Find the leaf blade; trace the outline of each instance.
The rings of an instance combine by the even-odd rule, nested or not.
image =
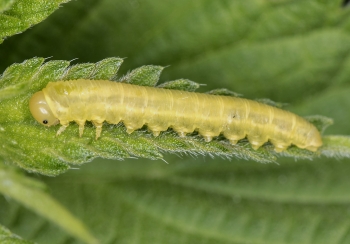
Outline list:
[[[8,168],[4,167],[1,162],[0,169],[0,192],[6,196],[14,199],[33,211],[56,224],[75,237],[85,241],[87,243],[96,244],[97,240],[93,237],[81,221],[76,218],[65,208],[49,195],[43,191],[44,186],[40,183],[31,179],[25,177]]]
[[[50,1],[42,0],[38,1],[32,0],[26,1],[9,1],[2,6],[2,11],[0,11],[0,43],[2,43],[5,38],[22,32],[27,29],[33,25],[38,23],[42,21],[53,12],[62,4],[67,2],[70,0],[58,0]]]
[[[0,239],[1,243],[6,244],[33,244],[33,242],[25,240],[24,240],[18,236],[12,233],[6,228],[4,226],[0,225]]]

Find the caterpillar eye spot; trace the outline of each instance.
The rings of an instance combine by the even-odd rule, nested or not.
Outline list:
[[[47,120],[43,120],[43,124],[48,124],[48,121]]]

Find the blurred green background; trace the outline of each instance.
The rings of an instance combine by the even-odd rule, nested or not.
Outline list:
[[[350,86],[350,9],[341,6],[343,1],[307,0],[276,0],[272,1],[252,0],[195,0],[191,1],[149,0],[81,0],[67,3],[46,20],[23,33],[6,39],[0,47],[0,72],[10,65],[35,56],[67,60],[78,59],[72,63],[96,62],[107,57],[126,57],[119,73],[121,75],[134,68],[149,64],[168,66],[162,73],[161,82],[183,78],[207,85],[200,88],[201,92],[223,87],[242,94],[247,98],[267,98],[290,105],[285,108],[303,116],[317,114],[334,118],[335,124],[327,130],[326,134],[349,134]],[[349,160],[319,159],[312,161],[295,161],[291,159],[279,159],[277,164],[266,165],[247,161],[183,155],[165,155],[166,162],[140,159],[130,159],[122,161],[97,160],[55,178],[35,176],[47,184],[51,194],[86,224],[102,243],[350,243],[350,169]],[[42,243],[80,243],[57,227],[10,200],[0,197],[0,222],[22,237]]]

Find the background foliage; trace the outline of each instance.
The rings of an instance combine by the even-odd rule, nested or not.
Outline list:
[[[123,73],[145,64],[168,66],[162,73],[161,81],[185,78],[206,85],[201,91],[224,87],[245,95],[249,98],[267,98],[291,105],[286,108],[301,115],[321,114],[334,119],[335,124],[327,129],[326,134],[350,134],[349,120],[350,30],[350,14],[348,8],[342,8],[342,1],[305,0],[293,1],[286,0],[266,1],[255,0],[243,1],[222,0],[218,1],[200,0],[189,1],[131,0],[106,0],[100,1],[86,0],[69,2],[60,8],[46,20],[23,33],[6,39],[0,46],[0,72],[10,65],[36,56],[67,60],[78,58],[78,62],[96,62],[108,57],[127,57],[119,72]],[[115,161],[97,160],[54,178],[36,176],[47,185],[51,194],[86,225],[101,243],[346,243],[350,241],[349,201],[350,167],[347,160],[319,159],[313,161],[278,159],[278,164],[261,164],[254,162],[204,157],[172,156],[168,155],[164,158],[169,164],[162,161],[135,160]],[[53,224],[31,212],[12,199],[0,198],[0,223],[26,239],[42,243],[75,243],[79,242]]]

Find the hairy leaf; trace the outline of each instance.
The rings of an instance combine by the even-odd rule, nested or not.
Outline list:
[[[3,96],[0,104],[3,114],[1,122],[3,139],[9,141],[0,153],[6,159],[30,171],[50,175],[56,175],[68,169],[70,164],[79,164],[90,161],[97,156],[112,159],[121,159],[132,156],[154,159],[159,159],[163,158],[161,151],[176,153],[203,154],[215,155],[228,158],[235,157],[246,159],[251,159],[261,162],[274,162],[276,154],[272,145],[267,145],[257,150],[253,150],[247,141],[243,139],[239,144],[232,146],[223,137],[206,144],[200,136],[190,135],[185,138],[180,138],[174,133],[163,132],[160,137],[155,138],[143,130],[136,131],[132,135],[128,135],[123,126],[110,125],[105,127],[101,139],[93,140],[94,128],[88,125],[83,138],[77,138],[76,126],[71,126],[60,137],[55,137],[56,127],[46,129],[34,122],[28,110],[28,100],[33,93],[43,88],[49,81],[73,79],[111,79],[116,76],[117,71],[122,62],[121,58],[110,58],[95,64],[80,64],[69,67],[69,63],[65,61],[51,61],[44,64],[42,58],[36,58],[9,67],[2,76],[0,82]],[[120,79],[129,83],[154,86],[159,78],[162,67],[150,66],[142,66]],[[311,159],[319,154],[293,147],[278,156],[283,155],[298,158],[306,158]],[[327,124],[322,117],[313,117],[312,121],[316,124]],[[233,93],[225,90],[229,94]],[[347,154],[342,154],[345,158]]]
[[[0,0],[0,14],[5,11],[9,9],[10,9],[10,7],[14,4],[15,0]]]
[[[28,0],[22,1],[18,0],[6,1],[2,0],[0,3],[0,43],[2,43],[5,38],[22,32],[32,26],[40,22],[49,16],[53,12],[63,3],[70,1],[68,0]]]
[[[209,93],[207,94],[218,95],[230,96],[239,97],[243,95],[229,90],[225,88],[219,88],[217,89],[212,90],[206,93]]]
[[[350,198],[347,193],[350,180],[348,174],[350,167],[346,160],[339,161],[326,159],[317,161],[285,160],[280,164],[259,164],[252,162],[233,162],[215,159],[197,160],[190,158],[184,158],[170,164],[166,164],[147,160],[136,160],[125,162],[102,161],[87,165],[80,170],[71,171],[58,177],[49,178],[45,180],[58,198],[89,225],[101,243],[126,242],[134,240],[145,243],[239,243],[243,240],[252,243],[305,243],[309,240],[313,243],[347,243],[350,239],[348,232],[349,214],[346,210],[350,202]],[[19,222],[10,226],[16,226],[31,221],[35,223],[39,220],[16,206],[4,206],[5,214],[0,214],[0,218],[5,215],[9,220],[22,212]],[[42,231],[38,233],[38,226],[28,226],[26,230],[43,243],[55,233],[52,227],[39,225]],[[55,243],[65,243],[60,237],[65,235],[56,236]],[[5,202],[0,200],[0,205]]]
[[[267,145],[255,151],[245,139],[236,145],[232,145],[223,137],[208,143],[195,133],[184,138],[179,137],[174,133],[164,132],[158,137],[154,137],[142,129],[135,132],[130,135],[126,133],[124,126],[109,125],[105,124],[102,136],[98,141],[94,139],[94,127],[89,123],[82,138],[77,137],[77,125],[71,125],[62,135],[55,137],[56,127],[45,128],[35,122],[28,109],[28,101],[32,94],[41,89],[50,81],[73,79],[113,79],[122,62],[121,58],[110,58],[94,64],[83,64],[70,66],[68,61],[50,61],[45,64],[43,58],[36,58],[11,66],[5,71],[0,80],[0,94],[3,94],[0,105],[0,123],[1,127],[0,136],[5,143],[0,153],[8,162],[12,162],[29,171],[49,175],[57,175],[70,168],[69,164],[80,164],[88,162],[97,157],[113,159],[122,159],[133,156],[154,159],[163,159],[162,152],[185,153],[196,155],[201,154],[229,158],[234,157],[254,160],[260,162],[274,162],[277,155],[286,155],[297,158],[310,158],[320,155],[296,148],[290,148],[285,154],[275,154],[273,146]],[[150,66],[142,66],[120,80],[131,83],[154,86],[159,78],[162,67]],[[320,120],[313,119],[315,123]]]
[[[272,101],[271,99],[265,98],[258,98],[260,99],[255,99],[255,101],[266,104],[272,106],[279,108],[281,108],[287,105],[288,104]]]
[[[132,71],[120,79],[121,82],[125,82],[136,85],[147,86],[154,86],[158,83],[159,77],[161,73],[164,68],[160,66],[146,65],[148,66],[143,66]]]
[[[0,46],[0,73],[12,64],[36,56],[67,60],[78,59],[87,70],[96,64],[85,64],[113,56],[128,57],[116,78],[113,74],[110,79],[116,80],[128,71],[146,64],[167,66],[160,79],[173,80],[182,77],[207,85],[198,89],[202,92],[223,87],[243,94],[250,99],[262,97],[290,105],[286,108],[300,115],[320,114],[334,119],[334,125],[328,128],[324,136],[324,146],[319,153],[326,156],[325,149],[347,155],[347,136],[330,136],[326,134],[345,135],[350,134],[350,90],[349,86],[350,68],[349,49],[350,7],[342,7],[345,1],[304,0],[294,1],[285,0],[269,1],[252,0],[240,1],[224,0],[216,1],[198,0],[192,1],[130,0],[84,0],[67,3],[45,21],[22,34],[11,37]],[[167,140],[166,149],[173,150],[176,156],[167,155],[163,149],[159,151],[167,162],[135,159],[134,152],[141,153],[143,142],[134,150],[126,142],[122,148],[112,140],[105,146],[95,144],[91,147],[108,156],[118,150],[119,159],[131,156],[123,162],[97,160],[54,178],[41,176],[57,199],[84,222],[102,243],[314,243],[350,243],[348,206],[350,202],[348,190],[350,184],[348,159],[340,160],[334,158],[318,157],[293,147],[284,153],[288,157],[293,152],[292,158],[278,158],[278,164],[261,164],[249,161],[229,160],[176,151],[178,147],[185,148],[186,143],[170,130],[158,139]],[[0,197],[0,222],[22,237],[44,244],[76,243],[68,234],[12,201]],[[76,125],[71,123],[72,131],[69,137],[79,139]],[[140,131],[140,138],[153,138],[147,131]],[[37,132],[46,135],[48,130],[39,126]],[[86,138],[93,138],[93,128]],[[37,124],[28,114],[32,126]],[[144,155],[155,155],[149,149]],[[1,145],[6,145],[10,139],[6,138]],[[318,119],[319,128],[323,127],[322,121]],[[219,138],[218,143],[226,142],[223,138]],[[51,143],[55,143],[53,131]],[[139,138],[134,138],[136,144]]]
[[[326,128],[333,124],[333,119],[323,116],[315,115],[317,116],[308,116],[304,118],[309,121],[311,123],[315,125],[318,130],[322,133],[326,130]]]
[[[177,80],[165,82],[157,86],[157,87],[162,88],[179,90],[192,91],[194,91],[200,87],[200,84],[197,83],[186,79],[179,79]]]
[[[321,153],[326,156],[328,157],[337,158],[345,158],[343,157],[349,158],[350,156],[350,148],[349,150],[350,144],[350,136],[332,135],[334,136],[327,136],[323,138],[324,142],[324,146],[321,149]]]
[[[0,242],[4,244],[33,244],[33,242],[25,240],[24,240],[18,236],[12,233],[6,228],[4,226],[0,225]]]

